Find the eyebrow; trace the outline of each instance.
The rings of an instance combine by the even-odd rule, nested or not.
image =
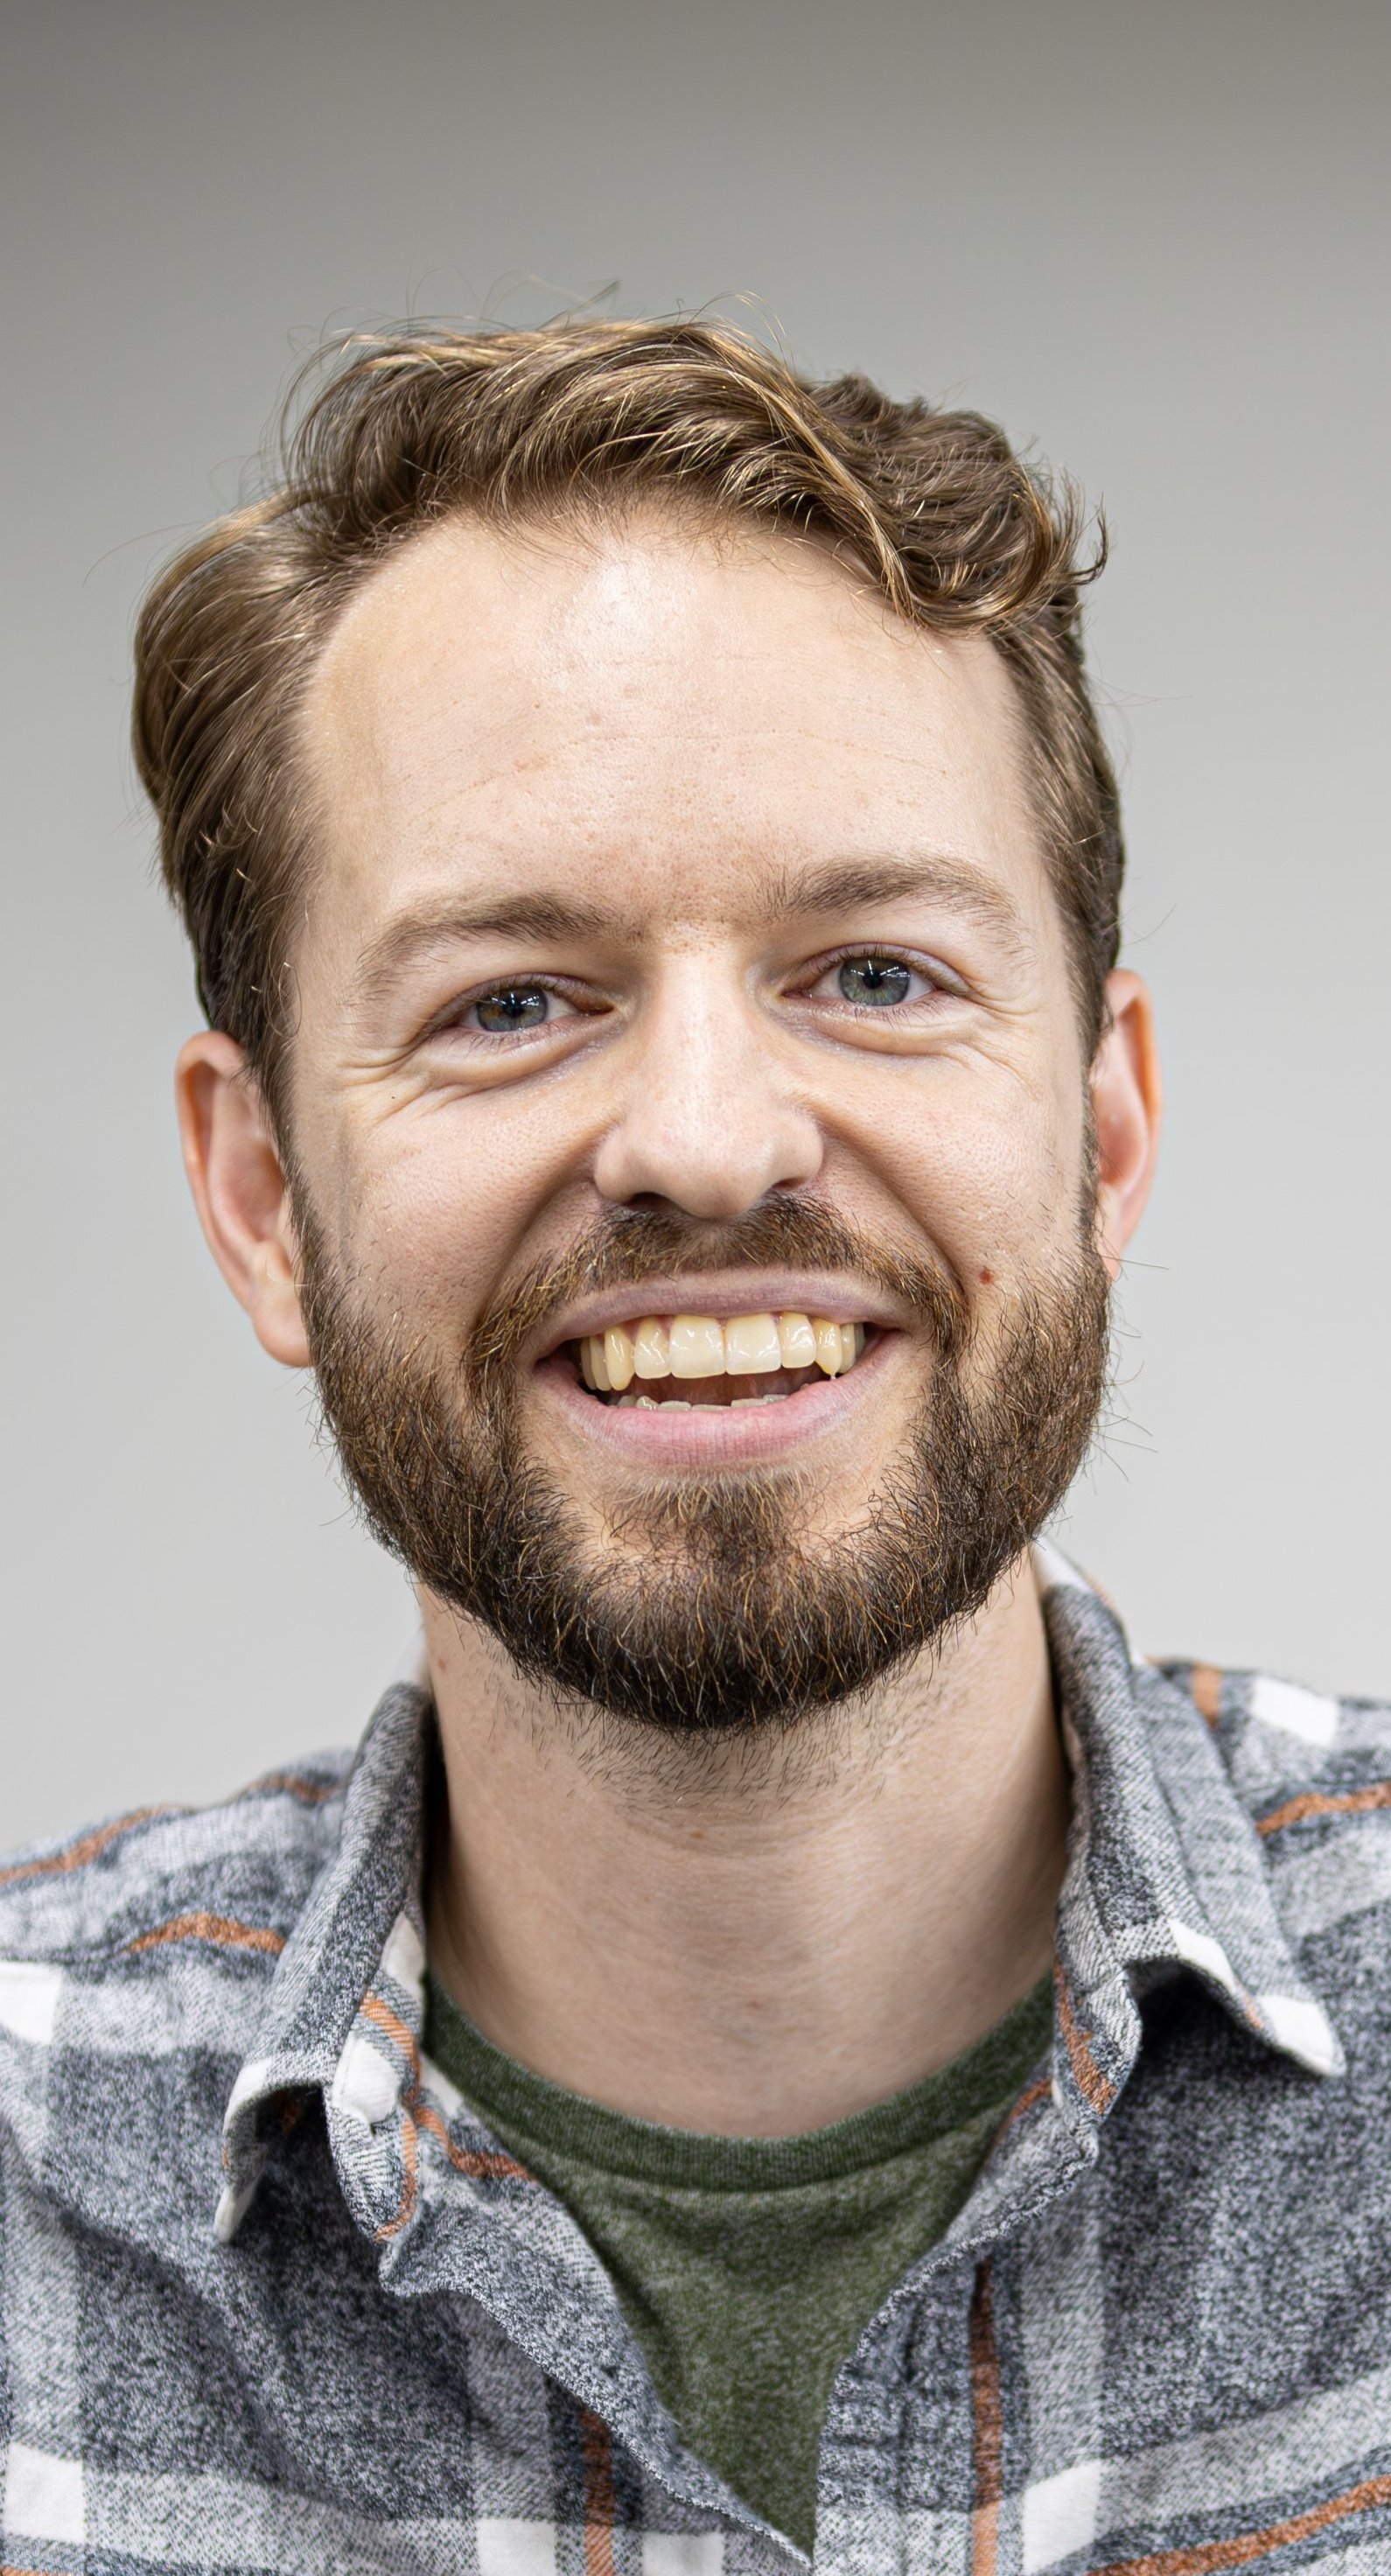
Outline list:
[[[968,862],[944,852],[835,860],[795,872],[782,867],[755,878],[750,889],[749,916],[770,921],[853,910],[924,895],[962,919],[974,920],[1020,957],[1033,949],[1024,915],[1006,891]],[[358,1003],[376,996],[398,971],[419,955],[462,941],[484,938],[531,940],[600,939],[631,928],[631,920],[603,906],[541,891],[510,896],[482,896],[472,903],[426,901],[401,913],[361,951],[352,987]]]
[[[581,939],[601,937],[614,927],[613,917],[601,908],[543,892],[505,897],[483,897],[471,904],[427,902],[401,913],[361,951],[354,979],[354,996],[360,1001],[378,993],[401,967],[420,954],[464,940],[489,937],[524,940]]]
[[[765,882],[764,899],[768,918],[853,910],[923,895],[960,918],[974,920],[1022,954],[1033,947],[1025,917],[1015,900],[976,865],[947,852],[929,852],[831,861],[793,875],[783,869]]]

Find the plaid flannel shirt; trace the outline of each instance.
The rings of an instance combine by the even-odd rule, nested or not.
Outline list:
[[[426,1692],[400,1684],[385,1696],[359,1754],[270,1777],[213,1811],[146,1810],[0,1868],[0,2555],[6,2570],[141,2576],[147,2571],[381,2571],[400,2576],[772,2576],[804,2561],[681,2445],[596,2256],[574,2224],[422,2057],[421,1843],[435,1757]],[[1055,2037],[948,2234],[905,2274],[839,2370],[823,2432],[815,2566],[839,2576],[1198,2576],[1236,2566],[1391,2571],[1391,1708],[1328,1700],[1261,1676],[1134,1664],[1112,1611],[1057,1558],[1041,1574],[1059,1704],[1075,1774],[1074,1838],[1058,1915]]]

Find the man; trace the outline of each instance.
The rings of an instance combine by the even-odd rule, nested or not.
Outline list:
[[[1082,1460],[1105,1387],[1107,1295],[1151,1178],[1160,1094],[1148,997],[1116,960],[1121,851],[1114,787],[1080,661],[1078,516],[980,419],[889,402],[858,378],[819,388],[719,326],[680,322],[386,341],[351,349],[290,446],[282,485],[181,555],[148,602],[138,640],[137,743],[209,1020],[178,1066],[184,1155],[209,1245],[269,1354],[316,1377],[348,1477],[420,1588],[424,1664],[385,1696],[358,1755],[274,1775],[208,1815],[148,1811],[8,1864],[0,1891],[7,2564],[16,2568],[481,2570],[481,2576],[768,2576],[804,2556],[844,2574],[1391,2566],[1391,2325],[1385,2245],[1388,1713],[1201,1666],[1134,1666],[1111,1608],[1036,1539]]]

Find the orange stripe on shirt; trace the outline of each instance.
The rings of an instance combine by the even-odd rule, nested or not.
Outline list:
[[[1191,1667],[1190,1684],[1191,1695],[1195,1706],[1209,1727],[1216,1728],[1220,1719],[1223,1675],[1221,1669],[1208,1663],[1196,1663]]]
[[[584,2576],[616,2576],[613,2546],[613,2530],[616,2517],[616,2504],[611,2437],[606,2425],[586,2407],[578,2409],[584,2477]]]
[[[1115,2087],[1097,2066],[1086,2036],[1076,2019],[1066,1979],[1060,1963],[1055,1963],[1055,1986],[1059,2019],[1073,2072],[1083,2096],[1098,2117],[1104,2116],[1115,2097]]]
[[[979,2265],[970,2311],[968,2341],[974,2449],[974,2505],[972,2521],[971,2576],[996,2576],[998,2557],[999,2509],[1003,2488],[1003,2418],[998,2351],[994,2332],[992,2267],[988,2258]]]
[[[418,2079],[420,2068],[419,2048],[414,2033],[395,2011],[374,1991],[369,1990],[363,1999],[361,2011],[406,2055],[413,2077]]]
[[[141,1808],[89,1831],[55,1855],[12,1864],[0,1870],[0,1887],[32,1877],[62,1874],[85,1865],[97,1857],[115,1840],[151,1820],[184,1812],[176,1807],[166,1805]]]
[[[127,1951],[133,1953],[184,1940],[199,1940],[278,1956],[285,1946],[285,1936],[272,1928],[252,1926],[238,1920],[202,1912],[196,1912],[178,1916],[137,1936],[125,1945]]]
[[[1219,2572],[1247,2565],[1277,2549],[1293,2546],[1349,2517],[1391,2503],[1391,2476],[1383,2475],[1365,2480],[1351,2490],[1277,2524],[1218,2541],[1157,2551],[1106,2565],[1099,2576],[1219,2576]]]
[[[1391,1806],[1391,1780],[1381,1780],[1343,1793],[1308,1791],[1297,1794],[1256,1822],[1259,1835],[1267,1836],[1307,1817],[1326,1814],[1370,1812]]]
[[[456,2170],[469,2178],[535,2181],[526,2167],[506,2153],[460,2148],[451,2139],[446,2125],[422,2092],[420,2052],[414,2033],[395,2011],[372,1990],[363,1997],[362,2012],[406,2055],[411,2075],[404,2106],[443,2146]]]
[[[455,2169],[468,2178],[519,2180],[534,2184],[535,2178],[525,2166],[504,2152],[466,2149],[453,2142],[442,2118],[425,2096],[417,2090],[408,2097],[411,2110],[443,2147]]]
[[[257,1795],[286,1794],[307,1805],[319,1804],[343,1792],[344,1782],[340,1779],[333,1779],[326,1782],[288,1771],[279,1771],[260,1776],[248,1784],[231,1803]]]
[[[1015,2123],[1051,2093],[1052,2085],[1051,2073],[1045,2071],[1031,2081],[1007,2112],[992,2142],[992,2150],[999,2145]]]

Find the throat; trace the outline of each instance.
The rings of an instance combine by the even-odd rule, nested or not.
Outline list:
[[[500,1647],[427,1597],[424,1606],[449,1797],[431,1874],[431,1962],[476,2026],[501,2048],[564,2089],[661,2126],[753,2138],[816,2129],[895,2093],[962,2053],[1033,1987],[1051,1959],[1053,1910],[1065,1867],[1069,1793],[1036,1594],[1025,1566],[940,1653],[903,1669],[869,1703],[824,1713],[794,1770],[768,1767],[750,1744],[662,1746],[610,1722],[588,1734],[532,1693]]]

